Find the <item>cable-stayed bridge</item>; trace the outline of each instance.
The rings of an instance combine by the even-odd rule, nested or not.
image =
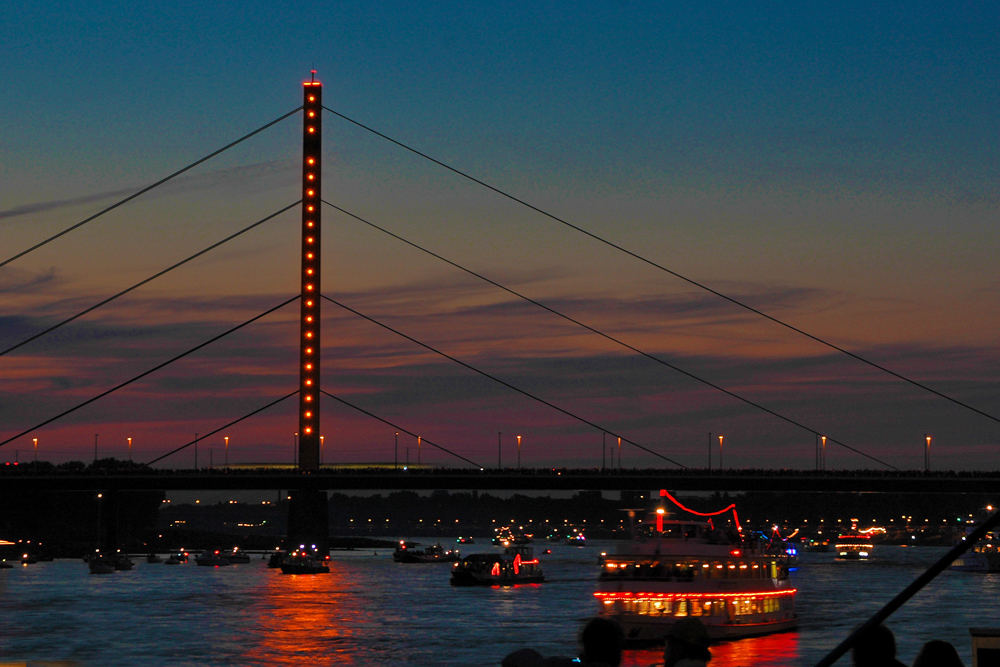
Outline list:
[[[547,488],[694,488],[759,488],[757,479],[776,487],[798,488],[802,480],[778,471],[753,477],[732,472],[701,476],[671,475],[666,471],[686,471],[685,463],[580,411],[564,407],[560,402],[443,351],[322,291],[322,222],[324,209],[335,210],[411,246],[523,302],[664,369],[760,412],[768,418],[801,431],[814,442],[816,469],[825,470],[827,448],[845,449],[883,470],[897,470],[897,466],[875,454],[700,375],[528,295],[426,249],[323,198],[322,119],[326,111],[521,206],[632,260],[663,272],[736,307],[988,420],[1000,422],[996,416],[785,322],[772,315],[652,261],[639,252],[614,243],[541,208],[373,130],[322,104],[322,85],[313,79],[304,84],[302,105],[166,177],[135,192],[99,212],[1,261],[0,270],[53,241],[68,242],[64,237],[101,216],[133,202],[210,159],[300,113],[302,118],[301,196],[208,247],[48,327],[3,347],[0,357],[7,357],[27,346],[43,344],[46,336],[282,215],[297,209],[300,214],[299,268],[300,290],[264,311],[199,344],[51,415],[38,423],[13,426],[0,438],[0,447],[22,447],[51,424],[56,423],[234,333],[253,326],[277,312],[298,306],[297,359],[298,387],[276,396],[245,415],[220,415],[218,426],[142,464],[171,465],[179,452],[197,450],[199,440],[223,436],[227,430],[285,401],[298,403],[294,429],[298,483],[288,484],[287,473],[264,473],[252,478],[246,475],[180,474],[169,480],[136,472],[135,485],[179,484],[176,488],[195,488],[204,483],[222,484],[221,488],[256,488],[255,483],[300,489],[310,513],[318,507],[318,491],[331,488],[379,488],[387,485],[405,488],[442,488],[453,484],[463,488]],[[602,461],[602,469],[621,467],[621,447],[634,448],[659,461],[664,469],[655,473],[613,474],[527,474],[516,469],[484,475],[492,463],[442,444],[368,408],[324,389],[321,372],[323,303],[368,322],[536,404],[611,440],[611,466]],[[417,440],[418,461],[421,447],[436,449],[468,473],[427,476],[384,470],[367,475],[329,475],[320,473],[324,455],[320,404],[330,400],[381,422],[398,436],[401,432]],[[899,485],[916,490],[931,479],[915,474],[891,483],[872,475],[867,482],[821,475],[811,479],[817,491],[827,483],[867,490]],[[723,437],[718,435],[718,449],[709,435],[708,466],[723,467]],[[962,479],[935,481],[950,489],[961,487]],[[927,439],[924,469],[930,470],[931,440]],[[518,469],[520,465],[520,440],[518,436]],[[499,455],[496,470],[503,469]],[[602,459],[608,450],[602,443]]]

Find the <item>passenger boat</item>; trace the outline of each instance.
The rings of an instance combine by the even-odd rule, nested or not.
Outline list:
[[[228,558],[224,557],[220,551],[221,550],[207,550],[195,558],[196,564],[200,566],[213,566],[217,567],[224,566],[229,566],[231,563]]]
[[[534,556],[531,546],[512,546],[506,548],[503,553],[483,553],[469,555],[454,564],[451,575],[451,586],[509,586],[521,584],[532,584],[544,582],[544,576],[539,562]]]
[[[599,614],[616,620],[621,626],[629,643],[662,642],[673,623],[680,617],[694,616],[700,619],[713,640],[741,638],[791,630],[799,623],[793,604],[796,592],[790,581],[786,562],[783,558],[767,555],[761,543],[742,539],[741,532],[716,530],[710,521],[664,520],[665,509],[656,513],[657,521],[646,524],[646,530],[611,554],[603,555],[595,596],[599,603]]]
[[[394,551],[394,559],[396,562],[409,563],[423,563],[454,562],[459,560],[460,555],[458,550],[445,550],[440,543],[429,546],[423,549],[418,549],[408,546],[412,543],[400,542],[400,546]]]
[[[287,555],[287,556],[279,566],[283,574],[314,574],[329,573],[329,568],[326,562],[329,558],[321,559],[306,550],[296,550]]]
[[[836,559],[841,560],[867,560],[872,553],[874,546],[870,535],[854,531],[846,533],[840,534],[836,542],[835,547]]]

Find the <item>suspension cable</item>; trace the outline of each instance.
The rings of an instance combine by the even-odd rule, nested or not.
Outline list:
[[[16,344],[0,352],[1,357],[34,340],[43,336],[85,315],[148,283],[243,234],[299,204],[302,199],[285,207],[217,242],[177,263],[82,311],[71,317],[27,338]]]
[[[0,263],[0,268],[66,234],[86,224],[120,206],[161,185],[181,174],[235,146],[247,139],[280,122],[301,110],[302,105],[287,113],[206,156],[154,183],[117,202],[95,214],[73,225]]]
[[[40,423],[12,437],[0,442],[1,447],[11,442],[98,400],[194,352],[260,319],[298,299],[301,295],[295,295],[289,299],[246,321],[154,367],[63,412]]]
[[[273,406],[297,394],[298,390],[292,392],[265,405],[237,419],[198,438],[172,450],[150,461],[146,465],[151,465],[180,451],[188,447],[205,438],[209,437],[234,425]]]
[[[464,172],[432,157],[336,111],[324,106],[326,111],[416,155],[557,222],[646,264],[710,293],[731,303],[827,347],[959,406],[972,411],[995,422],[1000,423],[1000,417],[995,416],[901,374],[766,313],[756,308],[665,267],[622,246],[601,237]]]
[[[689,467],[601,426],[530,393],[435,348],[405,334],[387,325],[361,313],[325,295],[320,295],[326,300],[360,317],[445,358],[487,378],[551,408],[574,419],[613,436],[618,437],[623,441],[669,462],[681,468]]]
[[[775,417],[787,423],[818,436],[823,434],[793,419],[779,413],[723,387],[696,375],[658,357],[648,353],[537,301],[450,260],[329,202],[322,200],[327,205],[373,228],[477,278],[589,331],[655,362],[662,365]],[[878,463],[893,469],[897,468],[854,447],[827,436],[827,440]]]
[[[414,437],[421,437],[422,442],[430,445],[440,450],[472,465],[480,469],[484,469],[481,465],[452,451],[410,431],[376,415],[343,399],[321,389],[320,392],[330,398],[373,418],[389,426],[398,431],[403,432]]]

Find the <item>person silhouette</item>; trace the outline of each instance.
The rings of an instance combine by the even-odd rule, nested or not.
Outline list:
[[[852,651],[852,659],[855,667],[904,667],[906,666],[895,658],[896,646],[894,635],[883,623],[866,629],[857,636]]]
[[[711,659],[711,653],[709,649],[710,639],[704,624],[696,617],[682,617],[673,624],[666,634],[664,649],[664,667],[704,667]]]
[[[924,644],[920,651],[914,660],[913,667],[964,667],[956,649],[951,643],[940,640],[931,640]]]

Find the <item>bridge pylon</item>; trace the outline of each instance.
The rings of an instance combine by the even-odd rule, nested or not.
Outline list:
[[[298,466],[301,471],[318,471],[320,463],[320,420],[321,298],[321,212],[322,84],[316,80],[314,70],[311,80],[303,83],[303,135],[302,174],[300,342],[298,438]],[[329,540],[328,499],[325,490],[299,489],[290,492],[287,545],[290,550],[303,546],[314,549],[322,555],[328,554]]]

